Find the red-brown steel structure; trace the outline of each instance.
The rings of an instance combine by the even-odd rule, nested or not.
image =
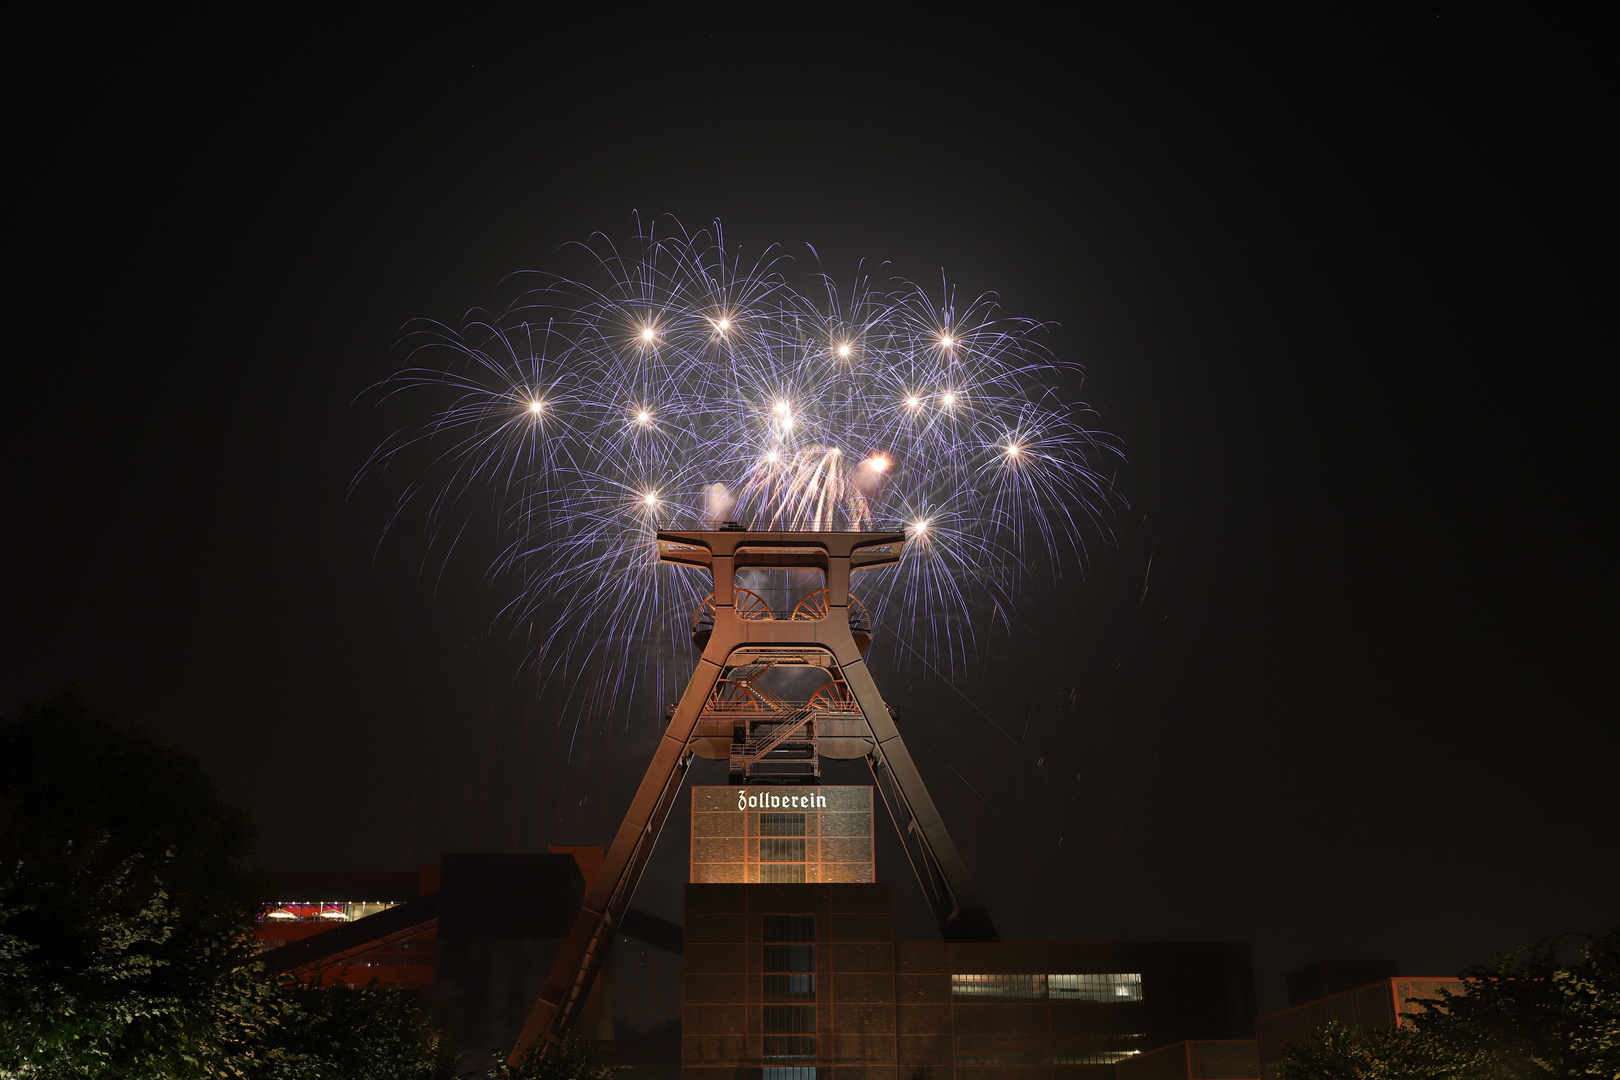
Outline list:
[[[713,575],[713,592],[694,614],[693,636],[703,655],[671,717],[630,808],[512,1053],[514,1063],[538,1043],[556,1044],[576,1021],[694,757],[730,761],[733,783],[815,783],[821,758],[866,760],[946,941],[997,941],[996,931],[895,724],[895,714],[881,696],[863,658],[871,639],[870,617],[850,591],[851,577],[863,570],[896,564],[907,541],[904,532],[763,532],[732,526],[718,530],[658,532],[656,540],[660,562],[703,569]],[[812,591],[778,614],[759,594],[737,584],[737,573],[747,571],[819,571],[826,587]],[[828,680],[804,702],[788,701],[758,684],[760,678],[776,667],[823,669]]]

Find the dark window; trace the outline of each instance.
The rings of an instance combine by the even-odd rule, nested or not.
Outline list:
[[[767,812],[761,814],[760,831],[761,836],[793,836],[802,837],[806,835],[806,815],[802,813],[781,813]]]
[[[762,863],[761,867],[760,878],[761,883],[803,883],[805,879],[805,863]]]
[[[816,992],[816,976],[812,972],[801,974],[764,974],[763,979],[763,1000],[768,1001],[814,1001]]]
[[[763,1040],[763,1057],[766,1062],[815,1062],[815,1035],[764,1035]]]
[[[811,972],[815,970],[815,946],[807,944],[799,945],[776,944],[763,946],[763,970],[767,972]]]
[[[816,924],[814,915],[764,915],[763,920],[763,941],[768,942],[812,942],[816,940]]]
[[[814,1005],[763,1005],[763,1031],[767,1034],[815,1034],[816,1010]]]

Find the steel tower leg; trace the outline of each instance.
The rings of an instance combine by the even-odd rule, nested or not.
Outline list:
[[[842,666],[842,674],[856,697],[871,733],[873,747],[867,757],[871,772],[946,941],[1000,941],[990,917],[914,763],[887,706],[862,659]]]
[[[556,1042],[576,1023],[616,929],[620,924],[689,767],[693,753],[690,745],[696,722],[722,670],[716,664],[701,658],[608,851],[601,869],[554,964],[553,970],[521,1033],[511,1058],[514,1063],[536,1042]]]
[[[698,636],[705,650],[676,708],[601,869],[509,1059],[515,1065],[535,1044],[557,1044],[576,1022],[695,754],[724,758],[703,744],[715,739],[698,724],[717,684],[739,650],[814,653],[828,658],[854,696],[865,723],[852,741],[862,746],[876,784],[946,941],[998,941],[996,931],[863,658],[849,624],[851,569],[896,563],[906,538],[898,533],[760,533],[725,529],[717,532],[659,533],[660,561],[700,567],[713,572],[713,625]],[[827,611],[818,620],[740,619],[735,606],[734,563],[745,558],[748,566],[790,568],[818,564],[827,577]],[[806,562],[806,552],[819,553],[814,562]]]

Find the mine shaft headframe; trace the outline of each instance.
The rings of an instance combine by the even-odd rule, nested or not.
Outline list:
[[[693,619],[693,638],[706,657],[720,661],[727,645],[743,640],[757,640],[762,632],[801,642],[809,627],[828,622],[817,639],[829,644],[841,636],[833,632],[833,620],[846,623],[862,656],[871,643],[872,621],[865,605],[850,593],[850,577],[856,570],[897,564],[907,540],[903,532],[759,532],[731,529],[699,532],[658,532],[657,551],[660,562],[701,568],[711,572],[715,590],[699,604]],[[792,611],[779,620],[759,595],[735,584],[736,571],[753,568],[781,570],[817,569],[822,572],[825,587],[799,598]],[[788,622],[798,625],[791,631],[771,631],[759,626],[744,634],[722,634],[718,651],[709,649],[718,609],[727,609],[722,621],[744,620],[753,623]]]
[[[642,781],[509,1060],[516,1064],[535,1044],[556,1045],[574,1025],[695,756],[727,761],[736,745],[735,711],[772,712],[746,727],[742,758],[758,760],[770,756],[774,739],[803,736],[801,723],[815,717],[816,733],[807,737],[821,757],[865,758],[946,941],[997,941],[996,931],[895,724],[896,716],[877,691],[848,617],[850,574],[855,570],[898,563],[906,540],[901,532],[763,532],[729,528],[715,531],[658,533],[659,560],[711,570],[713,578],[712,623],[698,663],[660,741]],[[786,617],[737,606],[736,570],[750,568],[823,570],[826,596]],[[821,698],[794,704],[759,693],[727,693],[722,684],[730,676],[749,679],[751,670],[767,662],[826,667],[837,685]]]
[[[713,572],[716,606],[733,606],[734,571],[746,568],[794,569],[817,568],[825,574],[828,607],[847,608],[851,571],[898,563],[907,539],[903,532],[757,532],[742,530],[658,532],[657,551],[660,562],[705,568]]]

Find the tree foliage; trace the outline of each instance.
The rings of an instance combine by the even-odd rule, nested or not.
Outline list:
[[[0,1076],[34,1078],[124,1076],[167,1078],[439,1077],[452,1073],[443,1045],[404,996],[383,988],[307,987],[292,981],[266,981],[253,958],[252,920],[262,895],[245,864],[254,832],[246,815],[222,802],[198,761],[91,712],[81,690],[72,688],[48,702],[24,706],[17,720],[0,720]]]
[[[587,1048],[581,1045],[572,1032],[559,1044],[550,1047],[548,1052],[540,1043],[533,1046],[514,1067],[500,1060],[486,1074],[487,1080],[614,1080],[617,1071],[613,1067],[597,1065],[592,1059]]]
[[[1559,940],[1550,938],[1464,970],[1461,992],[1442,991],[1439,1001],[1418,1003],[1407,1024],[1394,1031],[1366,1031],[1333,1023],[1311,1043],[1289,1047],[1290,1060],[1280,1068],[1280,1080],[1540,1080],[1569,1077],[1620,1078],[1620,930],[1619,926],[1600,938],[1588,937],[1577,962],[1568,965],[1559,960]]]

